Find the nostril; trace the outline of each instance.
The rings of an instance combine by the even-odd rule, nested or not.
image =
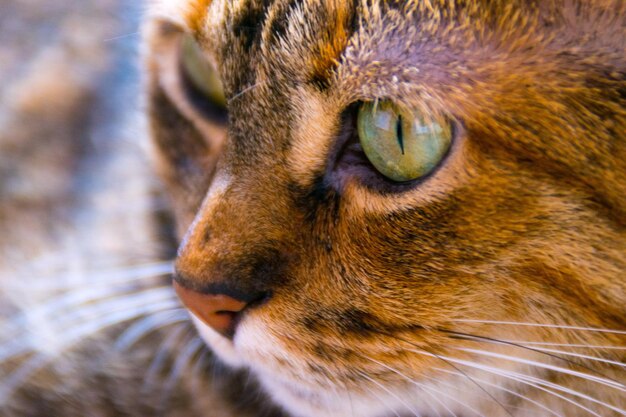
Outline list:
[[[263,304],[271,297],[271,293],[267,292],[263,292],[247,295],[244,300],[235,298],[224,293],[206,293],[193,290],[181,285],[176,278],[173,282],[174,289],[184,305],[199,319],[212,328],[226,337],[233,338],[236,327],[244,310]]]

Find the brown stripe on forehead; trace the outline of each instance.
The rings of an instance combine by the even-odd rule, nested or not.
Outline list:
[[[318,11],[317,16],[318,22],[322,24],[321,30],[318,36],[318,42],[313,47],[312,55],[310,56],[309,65],[310,70],[308,76],[308,81],[322,90],[328,87],[335,70],[339,63],[340,56],[345,49],[351,36],[355,32],[356,21],[355,8],[351,1],[346,0],[341,1],[333,1],[329,2],[323,7],[317,5]]]
[[[300,0],[276,0],[265,10],[258,44],[269,65],[270,73],[276,71],[276,66],[285,68],[286,72],[297,76],[298,80],[313,85],[319,89],[326,89],[342,54],[355,30],[356,22],[356,0],[326,0],[322,1]]]
[[[231,29],[245,51],[250,51],[254,45],[259,42],[261,33],[264,26],[266,16],[269,8],[273,2],[272,0],[249,0],[241,2],[237,10],[233,10]]]

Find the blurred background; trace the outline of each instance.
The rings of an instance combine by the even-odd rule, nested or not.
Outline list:
[[[130,321],[151,313],[173,313],[182,314],[167,282],[170,241],[163,220],[165,213],[157,182],[151,170],[144,123],[141,116],[139,22],[142,11],[141,2],[126,0],[100,0],[96,1],[0,0],[0,415],[33,415],[70,416],[72,412],[49,412],[50,404],[64,395],[74,403],[73,409],[80,416],[80,402],[96,402],[87,391],[88,384],[98,384],[98,390],[106,391],[101,379],[91,377],[83,381],[75,375],[101,374],[113,367],[120,361],[99,355],[114,343],[122,350],[136,341],[126,327]],[[146,368],[135,356],[120,368],[132,379],[131,364]],[[145,336],[146,324],[135,328],[135,336]],[[76,386],[84,390],[80,397],[71,394]],[[124,394],[114,396],[124,402]]]

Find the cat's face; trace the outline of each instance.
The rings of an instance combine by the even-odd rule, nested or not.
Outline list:
[[[623,368],[603,368],[602,384],[545,366],[599,375],[516,342],[583,345],[624,346],[624,334],[519,324],[524,323],[617,329],[625,329],[626,220],[625,8],[622,2],[453,1],[384,2],[321,1],[170,0],[157,3],[147,31],[150,121],[164,177],[170,189],[182,239],[177,262],[179,284],[203,292],[263,295],[262,303],[245,310],[229,339],[197,320],[198,328],[216,354],[230,364],[249,367],[276,401],[292,413],[305,416],[385,416],[405,412],[421,414],[549,415],[535,403],[572,417],[583,410],[541,389],[542,383],[519,374],[567,387],[616,407],[624,406],[623,392],[606,382],[624,377]],[[361,114],[373,103],[386,103],[418,119],[431,119],[448,129],[451,141],[428,172],[403,183],[389,178],[361,149]],[[198,78],[189,77],[183,45],[194,37],[208,63],[222,84],[226,105],[198,86]],[[617,349],[613,360],[624,360]],[[591,350],[571,351],[589,356]]]

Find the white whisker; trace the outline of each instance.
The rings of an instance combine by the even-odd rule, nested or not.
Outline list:
[[[68,281],[68,274],[45,277],[39,277],[29,281],[28,291],[35,291],[48,292],[72,290],[76,288],[84,288],[87,284],[89,287],[100,286],[109,286],[123,284],[129,284],[136,281],[157,279],[173,273],[173,262],[169,261],[158,263],[139,265],[103,271],[91,271],[81,274],[80,280],[74,279]],[[3,283],[3,287],[9,291],[14,289],[21,290],[25,287],[23,283],[10,283]]]
[[[61,323],[54,323],[53,318],[40,322],[40,326],[45,326],[38,331],[28,328],[31,333],[28,338],[17,339],[16,342],[4,347],[0,352],[0,361],[4,361],[11,357],[31,351],[45,351],[51,355],[60,352],[85,338],[111,326],[133,319],[142,315],[153,313],[166,309],[171,309],[181,306],[169,290],[157,288],[149,291],[148,296],[142,297],[133,296],[116,299],[115,302],[107,301],[86,307],[80,312],[69,315],[71,320],[63,317]],[[57,334],[63,334],[63,338],[58,338]]]
[[[576,353],[553,349],[541,348],[536,347],[535,350],[556,354],[560,354],[598,362],[614,365],[621,367],[626,367],[625,363],[620,362],[598,357]]]
[[[462,392],[467,393],[467,390],[463,390],[458,386],[446,382],[440,379],[432,377],[422,374],[421,377],[426,379],[431,380],[439,384],[458,391]],[[485,382],[485,381],[472,375],[472,382]],[[468,375],[458,371],[453,373],[467,379]],[[506,403],[506,408],[524,409],[523,408],[507,404]],[[502,388],[495,384],[489,383],[487,385],[497,388]],[[431,368],[434,370],[443,370],[440,368]],[[506,392],[509,390],[501,389]],[[454,396],[450,398],[454,400]],[[504,403],[499,405],[504,406]],[[473,388],[476,388],[475,384]]]
[[[498,353],[476,349],[464,348],[456,348],[462,351],[496,358],[524,364],[536,367],[550,370],[574,376],[604,385],[621,391],[626,393],[626,386],[618,382],[589,374],[565,368],[531,360],[516,357]]]
[[[542,342],[532,341],[514,340],[502,339],[501,341],[505,343],[522,345],[525,346],[540,346],[563,347],[578,348],[594,350],[626,350],[626,346],[616,346],[596,345],[578,344],[558,343]]]
[[[8,327],[21,328],[28,328],[32,326],[46,329],[51,321],[59,317],[68,318],[72,318],[82,314],[85,310],[78,307],[83,304],[88,304],[98,300],[105,300],[113,297],[112,303],[118,300],[127,300],[129,297],[119,297],[121,294],[135,292],[141,296],[148,296],[149,292],[157,290],[162,291],[162,288],[170,288],[171,296],[174,297],[172,289],[168,286],[161,286],[138,292],[136,286],[131,284],[118,287],[113,286],[103,288],[93,287],[80,291],[73,292],[54,298],[43,305],[27,309],[13,321],[8,323]],[[69,314],[61,314],[63,310],[70,310]]]
[[[535,323],[502,321],[488,320],[457,319],[452,321],[458,322],[469,323],[480,323],[484,324],[505,325],[513,325],[522,326],[539,327],[552,328],[568,330],[576,330],[583,331],[600,332],[626,335],[626,330],[620,330],[600,328],[586,327],[564,325],[546,324]]]
[[[174,307],[180,307],[175,296],[173,290],[170,286],[160,286],[134,293],[111,299],[107,299],[103,301],[88,305],[87,307],[75,309],[68,314],[61,316],[64,321],[58,321],[59,324],[79,320],[85,321],[99,318],[119,310],[125,310],[131,306],[144,307],[154,302],[159,302],[167,300],[174,302]]]
[[[200,384],[201,378],[200,374],[203,368],[206,364],[205,361],[212,356],[209,350],[205,348],[200,355],[196,360],[192,368],[191,373],[191,389],[192,393],[200,393],[201,389]]]
[[[390,408],[389,404],[385,400],[374,391],[370,388],[364,387],[365,389],[375,397],[389,410],[397,417],[402,417],[391,406]]]
[[[518,381],[550,393],[578,406],[595,415],[601,417],[601,416],[578,403],[560,395],[537,385],[538,384],[550,387],[569,394],[585,399],[608,408],[621,414],[626,415],[625,411],[612,405],[599,400],[582,393],[542,379],[519,373],[510,371],[506,371],[486,365],[480,364],[474,362],[458,359],[443,356],[439,356],[451,362],[463,365],[495,374]],[[414,350],[410,349],[410,351],[428,356],[434,357],[436,356],[424,351]],[[535,382],[534,384],[529,381]]]
[[[429,390],[439,394],[462,406],[467,408],[482,417],[486,417],[475,409],[469,405],[464,403],[457,399],[449,395],[434,388],[418,382],[410,378],[399,371],[391,367],[373,359],[368,357],[364,357],[370,360],[401,376],[409,382],[424,390],[430,395],[452,415],[456,417],[458,416],[441,401],[437,398],[431,394],[426,390]]]
[[[367,375],[361,371],[357,371],[362,377],[368,380],[397,400],[403,405],[411,412],[412,412],[415,417],[420,417],[420,414],[416,411],[407,403],[383,385]]]
[[[105,318],[95,322],[88,322],[83,325],[72,328],[72,332],[67,332],[64,337],[64,346],[68,346],[69,343],[73,344],[87,337],[97,333],[108,327],[125,322],[144,315],[175,307],[179,304],[174,300],[164,300],[159,303],[154,303],[150,305],[136,307],[118,311],[113,314],[108,314]]]
[[[264,84],[263,82],[259,82],[259,83],[254,84],[247,87],[243,89],[238,93],[228,100],[229,103],[237,99],[243,95]]]
[[[194,335],[192,340],[178,353],[170,374],[165,382],[164,387],[164,392],[170,392],[173,390],[174,386],[182,374],[189,366],[194,355],[195,355],[205,346],[203,341],[198,336]]]
[[[120,336],[116,342],[114,348],[117,351],[122,351],[128,349],[142,338],[152,332],[176,323],[189,320],[189,316],[186,310],[182,308],[175,308],[170,310],[160,311],[154,314],[150,315],[128,327]]]
[[[455,360],[452,358],[446,358],[450,361],[477,369],[509,379],[528,385],[562,399],[588,412],[597,417],[602,417],[602,416],[573,400],[550,390],[528,381],[526,378],[531,378],[526,375],[508,371],[504,371],[497,368],[460,360]]]
[[[508,389],[499,385],[474,376],[473,378],[478,381],[486,385],[488,385],[508,393],[512,395],[525,400],[547,411],[551,414],[557,417],[565,417],[544,405],[524,395]],[[440,368],[432,368],[435,370],[446,373],[461,377],[466,377],[462,373],[455,371],[448,370]]]
[[[387,369],[395,373],[414,385],[415,385],[440,404],[442,404],[434,395],[429,392],[425,391],[423,385],[415,381],[398,370],[374,359],[363,355],[362,357]],[[439,416],[441,416],[437,409],[428,403],[429,407]]]
[[[184,331],[189,330],[187,326],[180,325],[175,328],[161,344],[155,354],[145,376],[142,387],[141,392],[145,393],[150,391],[158,379],[158,374],[162,369],[168,357],[173,346],[180,342],[180,336]]]

